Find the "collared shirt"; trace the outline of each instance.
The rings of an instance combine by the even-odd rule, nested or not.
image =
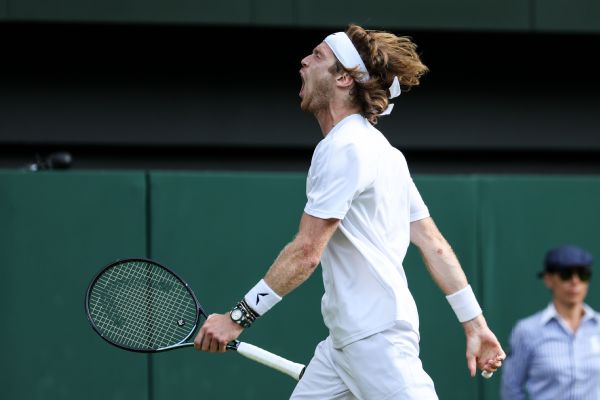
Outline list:
[[[510,336],[510,350],[502,368],[501,396],[503,400],[517,400],[529,398],[533,400],[600,400],[600,317],[589,305],[584,305],[584,316],[577,330],[573,332],[566,322],[557,312],[552,302],[547,308],[517,323]]]

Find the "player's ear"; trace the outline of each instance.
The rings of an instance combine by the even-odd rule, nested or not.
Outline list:
[[[336,78],[336,83],[339,87],[344,88],[349,88],[354,83],[354,79],[347,72],[343,71],[343,72],[339,73],[337,77]]]

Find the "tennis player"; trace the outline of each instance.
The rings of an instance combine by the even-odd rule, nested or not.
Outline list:
[[[410,38],[350,25],[346,31],[331,34],[301,61],[301,110],[314,114],[324,137],[314,151],[307,181],[307,201],[297,235],[280,253],[264,277],[227,314],[214,314],[204,323],[195,340],[196,349],[223,353],[226,345],[310,276],[321,262],[325,292],[322,299],[322,314],[330,335],[318,345],[314,355],[291,397],[295,400],[358,399],[437,399],[433,382],[423,368],[419,355],[419,321],[416,304],[409,290],[402,263],[410,242],[418,246],[433,279],[445,294],[465,330],[467,365],[472,377],[478,368],[491,373],[500,367],[505,355],[496,337],[488,327],[478,303],[455,254],[436,226],[412,179],[403,154],[392,146],[375,126],[379,117],[392,112],[390,100],[419,83],[427,68],[421,61]]]

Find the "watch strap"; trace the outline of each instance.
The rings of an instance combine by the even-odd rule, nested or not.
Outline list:
[[[258,318],[258,314],[247,305],[246,301],[243,299],[237,303],[230,313],[230,316],[234,322],[245,328],[250,327],[254,321]],[[234,319],[232,314],[234,310],[239,310],[242,315],[240,319]]]

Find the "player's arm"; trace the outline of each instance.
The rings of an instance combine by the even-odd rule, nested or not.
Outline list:
[[[411,242],[419,248],[427,268],[432,277],[436,283],[446,295],[457,292],[467,286],[468,282],[466,277],[454,252],[449,244],[438,229],[431,217],[427,217],[411,223],[410,234]]]
[[[336,219],[321,219],[304,213],[301,219],[299,231],[294,240],[284,247],[268,271],[264,279],[268,286],[281,296],[285,296],[305,281],[314,271],[319,263],[322,254],[329,240],[339,225],[340,220]]]
[[[413,222],[410,229],[411,242],[419,248],[427,268],[433,279],[450,301],[457,299],[461,303],[453,306],[463,326],[467,340],[467,349],[466,353],[468,365],[471,376],[475,375],[476,367],[489,372],[495,371],[500,365],[505,356],[504,352],[494,334],[489,328],[473,295],[469,298],[470,286],[457,258],[451,247],[439,230],[430,216]]]
[[[299,232],[291,242],[285,246],[269,269],[265,277],[244,297],[243,304],[254,318],[261,315],[278,301],[308,279],[319,263],[322,254],[329,240],[339,225],[340,219],[321,219],[304,213],[300,222]],[[238,337],[243,330],[242,326],[232,321],[229,312],[224,314],[212,314],[203,325],[195,339],[195,349],[213,352],[224,352],[227,344]]]

